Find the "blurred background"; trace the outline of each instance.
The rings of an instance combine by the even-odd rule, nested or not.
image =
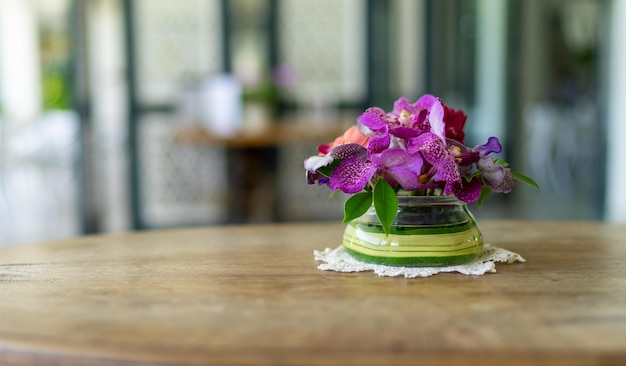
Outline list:
[[[483,207],[471,209],[479,218],[564,219],[626,221],[626,197],[620,137],[626,133],[621,111],[626,97],[626,46],[626,0],[21,0],[0,0],[0,246],[65,238],[87,234],[196,225],[341,219],[344,196],[305,184],[302,160],[315,153],[317,144],[328,142],[370,105],[389,110],[400,95],[414,102],[423,93],[435,94],[453,108],[461,108],[469,115],[467,145],[483,144],[491,134],[501,137],[505,149],[500,157],[542,185],[541,193],[524,186],[508,195],[491,196]]]

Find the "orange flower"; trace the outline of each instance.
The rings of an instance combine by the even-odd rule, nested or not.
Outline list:
[[[342,135],[338,137],[332,142],[326,145],[322,145],[318,146],[318,150],[322,156],[327,154],[334,147],[346,144],[353,143],[358,144],[366,148],[371,138],[371,137],[366,136],[361,133],[356,125],[346,130]]]

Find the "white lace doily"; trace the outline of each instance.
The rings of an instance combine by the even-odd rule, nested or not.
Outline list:
[[[314,254],[315,260],[324,262],[317,267],[321,270],[328,270],[340,272],[354,272],[371,271],[380,276],[403,276],[406,278],[427,277],[444,272],[457,272],[467,275],[482,275],[486,273],[492,273],[496,272],[496,262],[503,263],[525,262],[526,260],[518,254],[489,244],[485,244],[482,253],[474,260],[466,264],[441,267],[398,267],[366,263],[359,261],[348,254],[341,245],[335,249],[327,248],[323,251],[314,250]]]

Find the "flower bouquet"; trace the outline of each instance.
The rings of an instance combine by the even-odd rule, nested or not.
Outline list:
[[[368,253],[377,261],[376,257],[382,246],[390,243],[389,235],[399,235],[422,230],[432,215],[422,212],[416,218],[414,214],[410,228],[393,228],[403,211],[399,203],[407,201],[406,197],[440,197],[457,202],[463,207],[468,203],[476,202],[479,206],[491,192],[504,193],[512,192],[517,180],[539,188],[532,179],[512,170],[507,163],[491,155],[502,152],[502,147],[497,137],[490,137],[486,144],[473,147],[466,147],[464,128],[468,116],[461,110],[455,110],[443,104],[439,98],[426,94],[412,104],[405,98],[398,99],[389,114],[377,107],[370,108],[358,117],[358,122],[330,144],[318,146],[318,155],[307,158],[304,162],[308,184],[318,184],[328,186],[333,192],[338,190],[352,196],[345,202],[343,223],[350,223],[358,233],[360,225],[353,222],[369,213],[374,216],[383,235],[368,244]],[[461,222],[437,221],[435,233],[456,232]],[[472,241],[475,247],[482,246],[482,237],[475,231],[470,238],[462,238],[461,247]],[[347,240],[354,241],[352,234],[348,240],[344,235],[344,247]],[[427,244],[431,250],[433,235]],[[464,221],[474,221],[470,216]]]

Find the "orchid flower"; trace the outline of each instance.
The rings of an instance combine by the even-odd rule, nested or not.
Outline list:
[[[467,119],[462,110],[454,110],[443,104],[439,98],[426,93],[413,104],[401,97],[394,103],[392,112],[387,113],[379,107],[369,108],[357,118],[357,124],[329,144],[318,146],[319,155],[305,159],[304,166],[307,172],[307,184],[325,184],[332,190],[340,190],[366,202],[371,199],[372,192],[383,186],[387,197],[405,191],[409,194],[435,194],[452,195],[467,203],[476,202],[481,203],[486,193],[493,192],[509,193],[514,187],[517,180],[539,187],[531,179],[513,171],[504,163],[489,155],[503,151],[500,142],[496,137],[490,137],[486,144],[469,148],[464,145],[465,134],[463,130]],[[359,217],[353,211],[345,217]],[[365,205],[355,204],[361,208]]]
[[[312,183],[320,180],[318,169],[328,166],[337,159],[341,160],[332,172],[328,182],[332,190],[340,190],[345,193],[352,194],[362,191],[371,181],[375,174],[379,174],[392,186],[399,186],[405,190],[416,190],[419,186],[418,178],[422,167],[422,158],[418,155],[411,155],[403,149],[389,149],[377,154],[372,154],[368,159],[368,150],[357,144],[345,144],[333,148],[326,157],[311,157],[304,162],[307,170],[308,182]]]
[[[502,193],[508,193],[512,191],[515,186],[515,180],[513,177],[511,169],[496,163],[492,157],[487,155],[491,153],[499,153],[502,151],[502,147],[499,141],[496,137],[490,137],[485,145],[476,146],[473,150],[479,153],[480,158],[477,163],[478,168],[482,173],[483,179],[488,186],[495,192]]]

